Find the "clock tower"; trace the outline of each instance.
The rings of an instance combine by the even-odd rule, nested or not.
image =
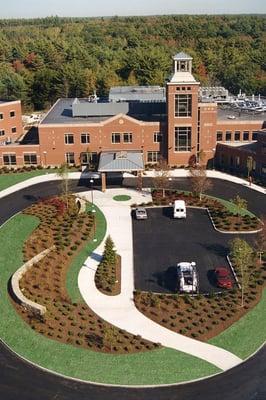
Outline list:
[[[177,54],[173,58],[173,73],[167,85],[166,90],[168,121],[168,161],[169,165],[175,165],[180,166],[189,164],[190,160],[197,157],[199,136],[200,126],[199,128],[198,105],[198,95],[200,83],[196,81],[192,74],[192,57],[182,52]]]

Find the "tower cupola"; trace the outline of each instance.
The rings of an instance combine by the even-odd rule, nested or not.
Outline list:
[[[183,52],[179,52],[181,53],[177,53],[173,58],[174,64],[174,73],[181,72],[187,72],[192,73],[192,57]]]

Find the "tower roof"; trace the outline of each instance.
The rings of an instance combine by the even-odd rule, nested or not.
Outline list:
[[[192,60],[192,57],[187,54],[183,52],[180,52],[176,54],[173,58],[175,60]]]

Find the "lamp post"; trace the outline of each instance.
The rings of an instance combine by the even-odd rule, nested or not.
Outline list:
[[[92,205],[93,221],[93,241],[95,242],[97,241],[96,234],[96,220],[95,222],[96,216],[96,211],[94,207],[93,190],[93,185],[94,181],[91,177],[90,181],[91,187],[91,201]]]
[[[91,189],[91,197],[92,209],[94,207],[93,194],[93,186],[94,180],[92,179],[90,179]]]

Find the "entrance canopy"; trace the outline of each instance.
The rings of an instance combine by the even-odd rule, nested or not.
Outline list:
[[[144,170],[143,157],[143,153],[140,151],[107,151],[101,153],[99,163],[98,172],[123,172],[140,171]]]

